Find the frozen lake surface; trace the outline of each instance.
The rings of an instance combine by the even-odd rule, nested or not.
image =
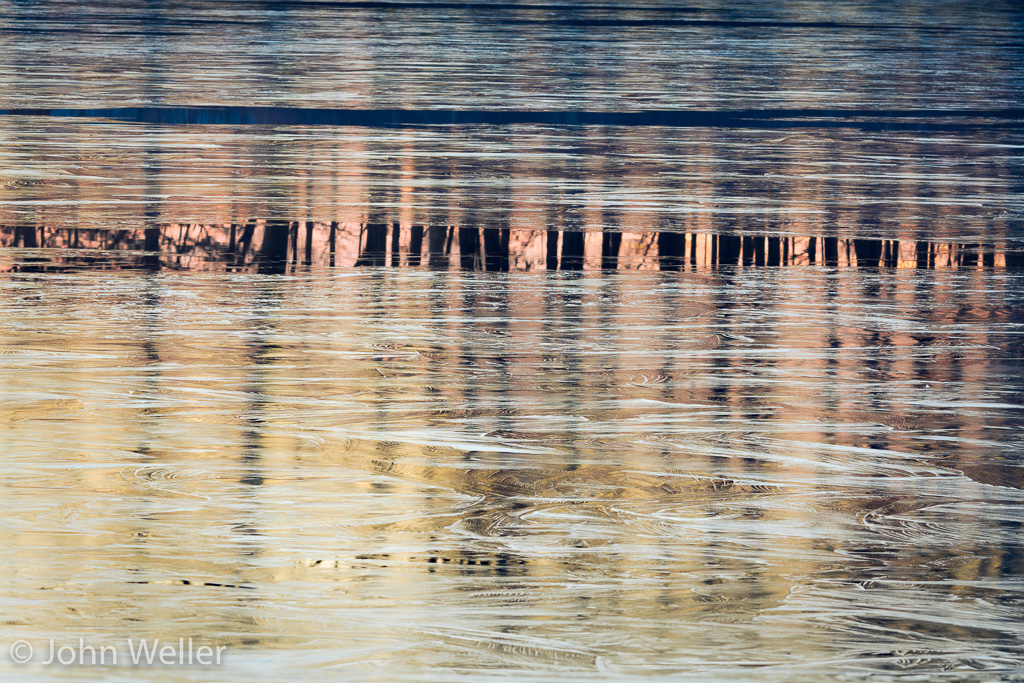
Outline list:
[[[1024,15],[1017,4],[722,3],[200,2],[0,2],[0,515],[0,670],[9,681],[92,680],[628,681],[1017,680],[1024,676],[1024,183]],[[221,665],[125,667],[127,638],[226,647]],[[50,641],[120,650],[117,667],[44,665]],[[30,663],[14,662],[19,639],[36,648]]]

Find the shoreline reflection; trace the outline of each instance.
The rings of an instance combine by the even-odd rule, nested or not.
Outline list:
[[[24,259],[20,266],[0,261],[0,270],[31,268],[38,272],[100,266],[108,258],[112,267],[138,267],[285,274],[329,267],[425,267],[436,270],[501,271],[570,270],[647,270],[684,271],[732,266],[753,267],[812,266],[975,270],[1024,267],[1024,251],[995,244],[886,239],[709,233],[530,230],[389,224],[354,224],[305,221],[269,221],[253,219],[238,225],[171,225],[158,228],[117,230],[51,229],[43,227],[0,227],[0,248],[39,249],[39,254]]]

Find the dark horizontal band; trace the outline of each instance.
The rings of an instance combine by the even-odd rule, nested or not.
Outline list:
[[[0,116],[62,117],[117,120],[130,122],[177,125],[240,125],[355,126],[498,125],[528,124],[557,125],[703,127],[741,128],[853,128],[865,130],[962,130],[978,128],[1024,128],[1024,109],[911,109],[889,110],[855,109],[672,110],[614,112],[607,111],[453,110],[421,109],[332,109],[244,106],[173,107],[132,107],[76,109],[0,109]]]

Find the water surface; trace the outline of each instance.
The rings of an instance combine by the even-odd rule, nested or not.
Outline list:
[[[21,638],[205,637],[230,647],[224,670],[113,671],[131,678],[219,680],[224,676],[418,680],[629,677],[808,681],[844,675],[954,674],[959,680],[991,680],[1019,673],[1022,639],[1021,309],[1024,278],[1002,271],[793,268],[710,271],[522,274],[350,268],[297,275],[80,270],[3,275],[3,392],[5,633]],[[17,675],[90,678],[94,670],[17,669]]]
[[[1024,16],[1018,3],[616,2],[247,1],[92,2],[0,0],[0,515],[0,666],[9,680],[723,681],[1018,680],[1024,675],[1024,450],[1022,442],[1024,295]],[[220,667],[42,666],[47,644],[124,647],[126,638],[190,639],[228,649]],[[19,638],[37,647],[36,662],[16,666],[7,650]]]

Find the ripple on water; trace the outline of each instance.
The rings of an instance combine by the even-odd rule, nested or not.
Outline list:
[[[412,680],[431,670],[468,678],[512,671],[527,677],[636,677],[813,680],[851,675],[1006,678],[1021,657],[1019,430],[1020,373],[1005,350],[1020,322],[957,273],[803,269],[795,280],[739,271],[702,277],[695,292],[683,273],[592,274],[577,278],[493,275],[494,292],[470,273],[424,274],[369,269],[338,278],[136,273],[41,274],[51,295],[26,306],[31,290],[4,289],[5,347],[46,350],[55,356],[2,354],[0,422],[6,481],[0,501],[10,533],[0,545],[11,591],[5,615],[30,637],[85,628],[126,637],[159,625],[165,638],[198,633],[232,644],[238,663],[259,657],[343,666],[356,678],[375,670]],[[904,333],[909,321],[916,333],[972,347],[981,363],[928,362]],[[678,290],[732,311],[698,318],[699,329],[681,330],[667,312]],[[465,325],[469,314],[515,332],[507,337]],[[953,304],[985,312],[958,324],[945,311]],[[166,309],[158,303],[169,288],[189,291]],[[47,342],[19,329],[64,329]]]

